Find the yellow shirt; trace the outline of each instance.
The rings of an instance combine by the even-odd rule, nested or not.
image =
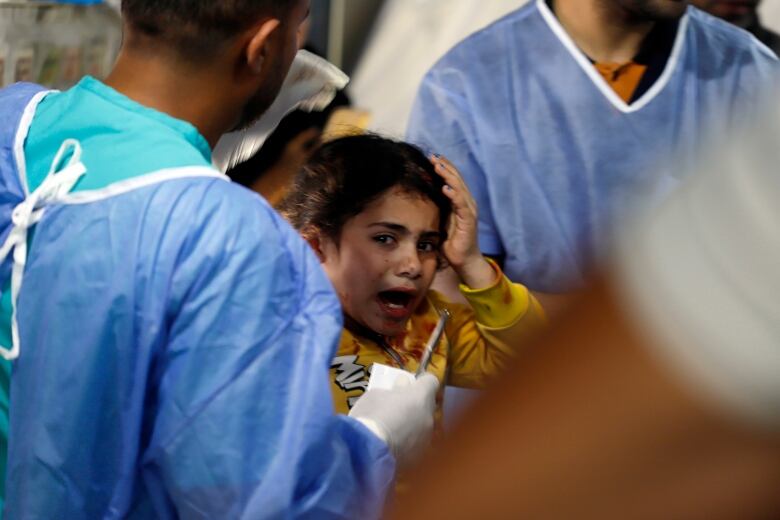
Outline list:
[[[527,337],[536,332],[544,322],[544,313],[539,303],[524,286],[510,282],[493,263],[498,275],[495,283],[490,287],[479,290],[472,290],[464,286],[459,287],[470,305],[449,302],[437,292],[431,291],[409,320],[404,334],[391,338],[362,334],[344,329],[337,354],[332,363],[330,371],[335,408],[338,413],[347,414],[352,405],[366,390],[372,365],[379,363],[415,372],[422,356],[424,347],[433,332],[441,310],[446,309],[450,314],[445,331],[433,354],[428,370],[439,378],[441,387],[438,403],[437,419],[441,417],[441,397],[445,385],[469,388],[481,388],[490,377],[496,374],[517,351]]]

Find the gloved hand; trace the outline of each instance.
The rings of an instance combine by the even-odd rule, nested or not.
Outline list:
[[[355,404],[348,415],[359,420],[388,444],[400,466],[406,464],[417,458],[430,443],[434,422],[435,399],[439,384],[438,379],[429,373],[411,382],[401,378],[391,390],[374,389],[366,392]]]

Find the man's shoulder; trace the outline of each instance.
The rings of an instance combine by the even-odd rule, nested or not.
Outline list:
[[[754,55],[756,59],[763,59],[776,60],[776,54],[749,32],[723,20],[715,17],[690,5],[687,12],[689,29],[695,38],[703,40],[707,44],[701,48],[717,51],[720,56],[731,56],[735,54]]]
[[[185,212],[191,211],[190,223],[207,224],[217,232],[231,234],[249,229],[255,232],[276,230],[286,234],[291,231],[285,221],[270,205],[267,201],[254,192],[223,177],[217,177],[218,173],[214,170],[214,176],[202,176],[184,177],[179,180],[168,180],[165,189],[182,204],[181,210]],[[199,170],[207,171],[206,167]]]
[[[17,83],[0,89],[0,121],[4,122],[0,130],[0,136],[3,146],[10,146],[10,141],[12,142],[17,130],[18,126],[27,107],[36,95],[47,90],[40,85],[29,83]]]
[[[37,95],[47,92],[45,88],[31,83],[17,83],[0,89],[0,149],[0,187],[4,194],[0,203],[0,213],[22,201],[24,196],[24,190],[17,169],[17,160],[16,156],[17,148],[20,142],[20,129],[26,114],[30,116],[28,108]]]
[[[483,28],[476,31],[458,43],[442,56],[432,68],[431,72],[457,64],[462,68],[463,63],[467,63],[473,68],[488,62],[502,62],[505,60],[488,60],[486,53],[499,58],[509,52],[508,45],[512,45],[514,49],[523,43],[516,38],[531,27],[527,27],[542,22],[536,0],[530,0],[528,3],[502,17]]]
[[[110,215],[126,226],[146,229],[150,238],[177,242],[234,244],[240,249],[284,247],[294,232],[265,200],[255,193],[232,182],[213,168],[193,166],[151,172],[98,189],[75,192],[66,196],[63,201],[65,206],[73,208],[85,221]]]
[[[308,245],[292,227],[259,195],[226,179],[204,175],[169,179],[124,193],[94,201],[96,206],[79,211],[80,203],[72,207],[87,221],[104,218],[108,214],[117,222],[108,224],[120,232],[141,237],[145,250],[177,251],[170,259],[170,268],[177,266],[190,266],[182,272],[196,280],[203,272],[223,272],[251,278],[256,283],[262,283],[270,277],[282,276],[276,282],[287,287],[322,286],[320,282],[307,282],[309,267],[317,264]],[[86,196],[86,191],[76,195]]]
[[[780,56],[780,34],[763,26],[759,29],[762,35],[758,36],[760,40],[778,56]]]
[[[190,200],[193,210],[197,211],[201,227],[206,226],[227,241],[238,244],[239,248],[259,254],[268,255],[274,251],[283,252],[292,259],[303,259],[310,248],[297,231],[262,197],[256,193],[231,181],[205,178],[192,180],[198,187],[191,196]]]
[[[297,304],[319,306],[324,314],[330,314],[334,308],[338,308],[338,300],[311,247],[291,225],[260,195],[238,184],[226,180],[204,178],[191,180],[193,188],[186,196],[190,199],[179,216],[188,216],[187,206],[198,214],[190,216],[185,233],[193,251],[207,252],[203,261],[211,265],[219,264],[231,269],[246,281],[251,279],[256,284],[265,284],[268,280],[281,291],[295,291],[300,300]]]
[[[46,88],[38,84],[21,82],[23,83],[16,83],[0,89],[0,104],[4,105],[16,102],[19,103],[27,103],[37,93],[47,90]]]

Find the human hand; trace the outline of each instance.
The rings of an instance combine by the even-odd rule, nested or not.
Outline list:
[[[478,212],[476,203],[457,169],[446,159],[437,155],[430,158],[436,172],[446,183],[442,192],[449,198],[452,204],[452,210],[448,225],[448,236],[441,249],[442,253],[463,282],[473,289],[478,289],[491,286],[496,281],[496,273],[479,250],[477,234]]]
[[[429,444],[433,431],[436,393],[439,387],[439,380],[431,374],[426,374],[414,380],[399,379],[391,390],[375,389],[366,391],[357,401],[348,415],[360,421],[370,430],[386,442],[400,465],[406,465],[417,459]]]

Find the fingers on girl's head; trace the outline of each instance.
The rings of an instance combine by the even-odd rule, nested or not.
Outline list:
[[[430,156],[430,160],[434,165],[438,165],[447,166],[450,164],[448,160],[443,156],[435,153]]]
[[[457,186],[457,177],[451,168],[450,164],[439,154],[432,154],[429,159],[433,165],[436,172],[446,182],[442,189],[442,190],[448,198],[455,200],[457,193],[455,186]]]
[[[436,154],[432,154],[429,156],[429,160],[434,167],[438,169],[438,168],[441,164],[440,155]]]
[[[436,172],[443,176],[453,176],[454,174],[450,166],[441,158],[438,158],[432,163]]]
[[[436,158],[436,162],[447,168],[447,169],[456,170],[455,167],[452,162],[447,159],[446,157],[439,154],[435,154],[434,157]]]
[[[454,203],[458,203],[458,194],[456,190],[448,184],[446,184],[442,187],[442,191],[449,200]]]

